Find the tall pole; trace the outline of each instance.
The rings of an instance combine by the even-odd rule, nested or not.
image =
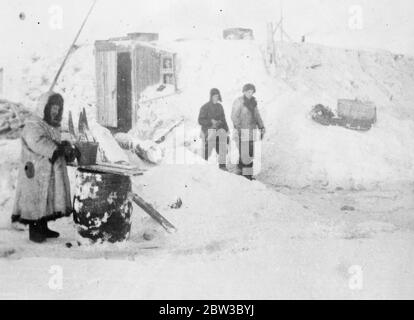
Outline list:
[[[273,23],[271,22],[267,24],[267,47],[268,59],[268,63],[270,64],[274,63],[275,59],[275,49],[274,34]]]
[[[50,87],[49,91],[53,91],[53,90],[62,71],[70,55],[72,50],[76,43],[91,13],[93,9],[96,4],[97,0],[94,0],[94,1],[87,14],[78,32],[75,37],[75,38],[67,52],[67,53]]]
[[[280,25],[281,31],[281,42],[283,42],[284,31],[283,22],[284,17],[283,16],[283,0],[280,0],[280,7],[281,27]]]

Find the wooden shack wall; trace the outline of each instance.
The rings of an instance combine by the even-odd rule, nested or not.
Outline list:
[[[137,46],[134,52],[135,67],[134,71],[136,79],[136,89],[141,92],[150,86],[160,83],[160,71],[161,57],[159,52],[154,49],[147,47],[141,46]]]
[[[144,46],[137,45],[133,51],[133,57],[132,55],[133,65],[132,79],[133,95],[133,102],[134,106],[133,109],[135,112],[133,119],[137,120],[137,114],[139,107],[140,94],[148,87],[160,83],[161,79],[161,75],[160,71],[161,65],[161,54],[156,49]]]
[[[160,71],[161,59],[161,54],[156,49],[140,45],[136,45],[132,52],[132,105],[132,124],[134,128],[138,120],[139,101],[141,93],[149,86],[160,83],[161,77]]]
[[[118,126],[117,103],[117,51],[112,49],[101,50],[96,50],[95,53],[96,75],[96,85],[97,107],[97,117],[98,123],[106,127],[112,127],[116,128]]]
[[[144,45],[137,45],[132,49],[114,44],[109,42],[100,41],[96,43],[95,51],[96,63],[96,74],[98,122],[103,126],[116,128],[118,125],[117,102],[117,53],[131,51],[132,68],[131,72],[132,90],[132,125],[134,128],[138,120],[138,114],[140,95],[147,87],[161,83],[161,52],[154,48],[148,47]]]

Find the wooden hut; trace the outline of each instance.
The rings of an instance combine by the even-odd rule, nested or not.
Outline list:
[[[97,112],[97,119],[99,123],[114,132],[127,132],[135,127],[137,121],[141,93],[148,87],[157,85],[161,86],[172,85],[176,88],[176,55],[157,46],[158,35],[150,33],[132,33],[124,37],[95,41]]]

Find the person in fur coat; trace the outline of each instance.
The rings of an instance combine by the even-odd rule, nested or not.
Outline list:
[[[61,95],[53,92],[48,92],[40,97],[35,115],[25,123],[21,138],[22,147],[15,201],[12,217],[12,223],[17,222],[29,225],[29,240],[38,243],[44,242],[48,238],[58,238],[60,234],[49,229],[47,222],[72,214],[72,210],[69,180],[67,170],[67,161],[71,161],[80,156],[79,151],[67,141],[61,142],[61,125],[64,101]]]

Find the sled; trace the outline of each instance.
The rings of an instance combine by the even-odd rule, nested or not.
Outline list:
[[[361,131],[367,131],[371,129],[373,124],[377,123],[377,109],[374,103],[369,101],[363,102],[359,100],[339,99],[337,109],[338,116],[340,120],[338,124],[349,129]]]
[[[360,131],[367,131],[371,129],[373,124],[377,121],[377,113],[375,105],[370,102],[362,102],[358,100],[350,100],[342,99],[338,100],[337,117],[329,107],[319,104],[313,107],[310,114],[311,118],[316,122],[322,125],[327,126],[333,125],[334,126],[340,126],[348,129]]]

